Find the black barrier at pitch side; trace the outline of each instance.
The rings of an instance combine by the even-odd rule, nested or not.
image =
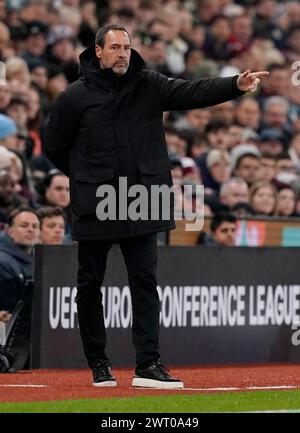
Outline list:
[[[266,363],[271,362],[300,363],[300,248],[265,248],[171,247],[159,247],[158,291],[161,301],[161,353],[163,362],[174,365]],[[76,291],[77,246],[37,246],[35,258],[35,278],[32,343],[32,368],[78,368],[87,366],[82,349],[79,333],[75,299]],[[109,255],[107,271],[102,290],[108,339],[108,353],[114,366],[134,366],[135,362],[131,338],[131,315],[130,294],[124,262],[118,247],[114,246]]]

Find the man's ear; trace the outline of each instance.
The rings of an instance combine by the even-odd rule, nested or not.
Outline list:
[[[96,55],[99,59],[100,57],[101,59],[102,49],[99,45],[96,45],[95,48]]]

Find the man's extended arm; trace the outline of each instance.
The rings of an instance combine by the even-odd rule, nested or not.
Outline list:
[[[160,98],[163,111],[180,110],[185,110],[212,106],[235,98],[235,97],[243,95],[245,91],[253,91],[257,86],[260,81],[257,74],[268,75],[266,71],[259,73],[250,73],[250,71],[246,71],[239,76],[222,78],[207,78],[190,81],[169,78],[159,73],[153,73],[152,78],[158,91],[158,95]]]

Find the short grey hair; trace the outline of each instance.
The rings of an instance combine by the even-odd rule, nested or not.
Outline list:
[[[290,110],[289,109],[289,104],[288,100],[284,97],[280,96],[270,96],[272,97],[268,97],[265,101],[263,107],[264,112],[266,112],[269,108],[271,106],[276,104],[277,105],[283,105],[286,107],[286,111]]]
[[[243,179],[237,176],[230,178],[221,184],[219,195],[222,196],[227,193],[230,188],[232,184],[237,184],[242,185],[247,187],[247,191],[248,190],[248,186],[247,182]]]

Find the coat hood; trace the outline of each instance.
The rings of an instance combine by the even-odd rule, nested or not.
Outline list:
[[[4,252],[4,253],[8,254],[14,258],[20,263],[22,267],[26,268],[27,266],[31,266],[32,262],[32,254],[25,254],[13,240],[6,234],[0,237],[0,252]]]
[[[142,70],[146,67],[145,62],[137,51],[133,49],[131,51],[130,65],[126,73],[122,76],[116,76],[110,67],[109,69],[102,70],[99,65],[99,61],[95,53],[95,46],[93,45],[84,50],[79,57],[79,63],[80,61],[78,76],[79,74],[79,79],[83,80],[86,84],[93,83],[102,87],[119,87],[119,86],[129,82],[136,81],[141,75]]]

